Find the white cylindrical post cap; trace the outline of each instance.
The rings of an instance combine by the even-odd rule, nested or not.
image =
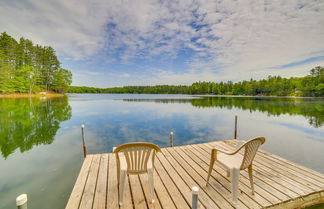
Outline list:
[[[173,135],[174,134],[172,130],[170,133],[170,135]]]
[[[199,189],[198,187],[194,186],[192,188],[192,194],[197,195],[198,195]]]
[[[85,127],[83,123],[81,126],[81,128],[84,128]]]
[[[16,199],[16,206],[20,206],[24,205],[27,201],[27,194],[23,194],[19,195]]]

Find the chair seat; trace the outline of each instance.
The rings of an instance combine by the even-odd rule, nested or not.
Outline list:
[[[243,160],[243,156],[241,155],[229,155],[222,153],[217,153],[217,157],[216,160],[222,164],[225,167],[229,169],[235,168],[240,169]]]

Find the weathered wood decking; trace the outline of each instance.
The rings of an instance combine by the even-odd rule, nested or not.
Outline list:
[[[236,143],[235,139],[227,141],[216,142],[167,148],[162,149],[162,153],[158,153],[155,165],[154,181],[156,201],[152,204],[145,198],[149,196],[147,175],[129,175],[126,185],[124,204],[121,208],[118,204],[118,190],[117,185],[116,162],[113,154],[103,154],[87,155],[67,205],[66,209],[131,208],[162,208],[167,209],[184,208],[191,208],[191,187],[196,186],[200,187],[199,196],[199,208],[297,208],[324,202],[324,175],[306,168],[274,155],[261,150],[258,151],[253,164],[254,172],[255,195],[251,195],[247,171],[241,171],[239,187],[241,191],[237,205],[231,204],[230,181],[222,167],[214,166],[209,187],[205,186],[210,157],[210,150],[216,144],[227,149],[233,149]]]

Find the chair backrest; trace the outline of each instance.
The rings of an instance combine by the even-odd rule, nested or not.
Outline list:
[[[259,137],[252,139],[248,141],[241,146],[243,146],[245,150],[244,151],[244,155],[241,166],[241,170],[248,168],[251,164],[253,160],[260,145],[261,145],[265,142],[265,138],[263,137]]]
[[[148,166],[149,160],[152,160],[152,165],[154,165],[154,161],[156,152],[160,152],[161,151],[160,147],[156,145],[151,143],[140,142],[136,142],[134,143],[129,143],[118,146],[114,151],[117,161],[117,168],[119,171],[120,167],[120,159],[119,152],[123,152],[126,160],[127,166],[127,173],[138,174],[146,172],[147,172],[147,168]]]

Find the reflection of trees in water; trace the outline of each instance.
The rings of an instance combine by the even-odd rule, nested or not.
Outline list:
[[[249,110],[250,112],[257,111],[263,112],[269,115],[273,115],[278,116],[282,114],[297,115],[301,115],[307,118],[309,122],[309,124],[315,127],[319,127],[323,125],[324,121],[324,99],[320,98],[285,98],[263,97],[203,97],[199,99],[124,99],[124,101],[134,102],[147,101],[145,102],[170,103],[190,103],[194,106],[203,108],[214,107],[226,108],[229,109],[234,108],[238,108],[244,110]]]
[[[68,103],[68,97],[61,97],[59,98],[52,98],[43,100],[39,98],[33,98],[25,99],[21,98],[17,99],[0,99],[0,147],[3,157],[7,158],[12,153],[18,148],[23,152],[31,149],[35,145],[48,144],[52,143],[61,122],[70,119],[72,110]]]

